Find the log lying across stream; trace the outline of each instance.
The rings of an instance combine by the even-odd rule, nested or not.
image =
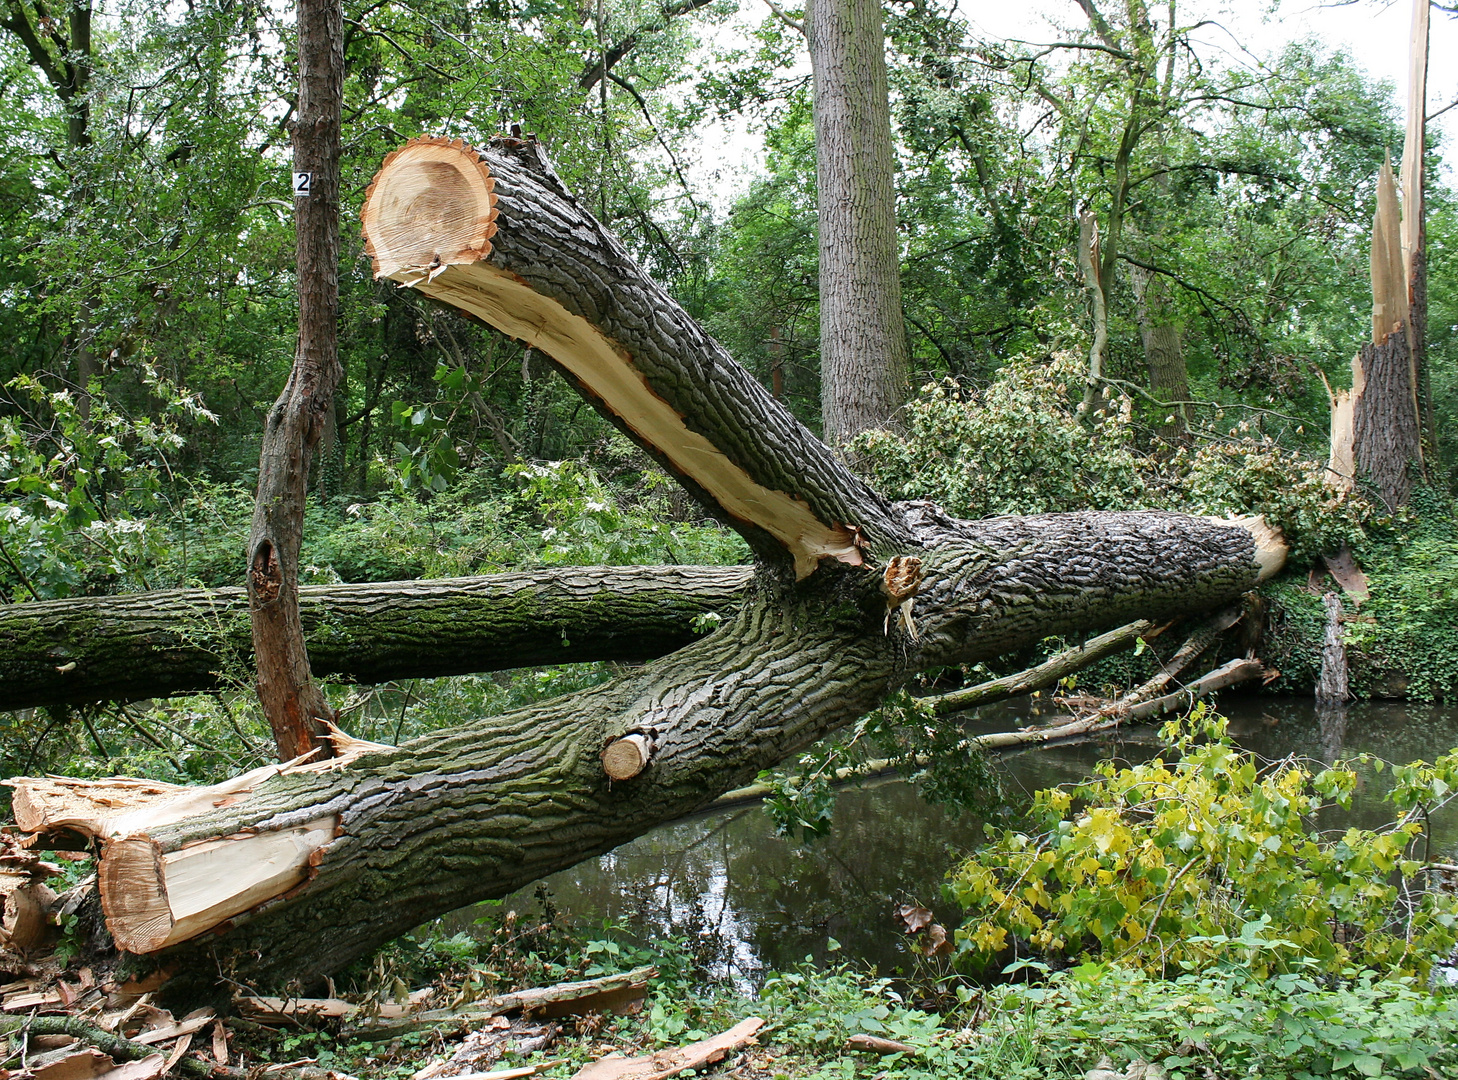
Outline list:
[[[85,785],[16,778],[16,806],[33,811],[32,832],[62,828],[94,838],[102,850],[97,883],[106,925],[118,946],[177,973],[173,984],[210,995],[218,972],[259,987],[327,974],[437,914],[516,889],[687,814],[874,708],[920,670],[996,657],[1055,635],[1091,632],[1141,619],[1164,622],[1229,604],[1282,566],[1286,546],[1261,520],[1220,521],[1166,513],[1084,513],[960,522],[929,503],[890,503],[872,490],[702,331],[561,184],[535,142],[504,138],[484,152],[442,140],[415,140],[387,159],[365,203],[366,240],[378,274],[498,327],[546,354],[582,395],[665,466],[712,514],[746,538],[759,562],[743,603],[714,633],[607,683],[389,747],[358,745],[320,768],[301,763],[237,784],[86,806]],[[603,751],[625,739],[636,749],[631,778],[609,776]]]

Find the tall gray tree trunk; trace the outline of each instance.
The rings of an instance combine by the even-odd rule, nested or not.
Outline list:
[[[823,430],[831,444],[843,443],[864,429],[891,425],[908,394],[909,353],[901,307],[894,162],[880,0],[808,0],[806,29],[813,72],[819,231],[819,277]]]
[[[327,723],[334,715],[311,673],[298,606],[298,566],[310,463],[331,418],[332,395],[343,374],[338,356],[339,163],[343,72],[342,15],[339,0],[298,0],[297,12],[300,86],[294,144],[296,252],[299,307],[299,329],[296,355],[288,383],[266,418],[254,514],[248,545],[248,581],[259,700],[273,730],[281,761],[311,750],[328,757]]]

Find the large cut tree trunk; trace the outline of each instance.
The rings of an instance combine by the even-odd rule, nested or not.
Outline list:
[[[810,0],[806,9],[806,31],[813,71],[819,234],[819,272],[822,415],[825,437],[834,443],[845,442],[864,429],[888,426],[908,395],[909,352],[901,307],[893,150],[880,0]]]
[[[299,592],[301,622],[315,675],[350,682],[371,683],[586,661],[643,662],[695,641],[694,620],[706,615],[729,616],[738,605],[752,572],[746,567],[562,567],[458,579],[302,587]],[[231,686],[230,675],[249,667],[252,647],[245,591],[243,589],[183,590],[0,606],[0,711],[57,704],[146,699]]]
[[[378,272],[499,327],[549,356],[592,403],[677,473],[686,487],[744,535],[761,555],[756,580],[737,618],[707,638],[605,685],[388,748],[345,744],[338,760],[183,795],[161,792],[127,813],[116,799],[87,810],[84,785],[17,781],[16,816],[29,829],[65,827],[105,838],[98,883],[108,926],[119,945],[210,980],[221,967],[233,980],[266,982],[330,972],[424,919],[474,900],[503,894],[703,805],[783,757],[861,716],[919,669],[987,658],[1058,635],[1146,618],[1165,619],[1227,603],[1279,566],[1285,550],[1263,525],[1164,514],[1082,514],[960,522],[923,503],[890,504],[868,489],[659,290],[557,181],[534,143],[504,139],[483,155],[460,145],[425,139],[390,156],[370,192],[364,213],[366,237]]]

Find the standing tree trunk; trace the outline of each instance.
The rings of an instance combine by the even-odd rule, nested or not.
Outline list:
[[[1151,394],[1162,401],[1172,402],[1169,421],[1159,418],[1159,425],[1165,435],[1182,439],[1187,429],[1183,403],[1190,399],[1188,374],[1183,351],[1183,329],[1166,277],[1134,264],[1131,268],[1137,307],[1137,313]]]
[[[1353,453],[1356,472],[1365,475],[1389,509],[1394,510],[1407,502],[1414,474],[1422,471],[1421,414],[1416,376],[1408,337],[1409,291],[1401,244],[1396,184],[1389,164],[1384,164],[1379,177],[1371,245],[1371,272],[1373,303],[1373,336],[1353,362],[1352,410]]]
[[[819,232],[819,277],[823,431],[832,445],[844,443],[863,430],[891,425],[908,394],[909,353],[901,307],[894,162],[880,0],[810,0],[806,13],[806,32],[813,72]]]
[[[1058,635],[1148,618],[1163,620],[1225,604],[1280,567],[1285,549],[1263,524],[1192,518],[1175,514],[1071,514],[961,522],[926,503],[890,504],[867,487],[653,283],[554,176],[535,142],[510,139],[481,155],[460,143],[417,139],[389,157],[365,199],[365,237],[378,273],[495,326],[549,357],[585,398],[672,471],[709,510],[743,535],[761,558],[747,602],[732,622],[675,654],[593,688],[387,748],[344,740],[337,760],[263,771],[210,788],[150,793],[130,804],[104,785],[52,780],[14,780],[17,821],[30,832],[70,828],[105,840],[96,888],[115,942],[208,984],[223,970],[231,980],[272,983],[331,972],[425,919],[478,899],[501,895],[702,806],[766,767],[862,715],[919,670],[992,657]],[[87,791],[105,795],[88,811]]]
[[[330,418],[333,392],[342,375],[337,346],[339,232],[339,167],[343,62],[340,0],[298,0],[298,43],[300,62],[300,91],[294,141],[296,247],[299,305],[299,332],[295,359],[288,383],[266,419],[255,507],[248,548],[248,583],[259,700],[273,730],[281,761],[311,751],[330,756],[326,723],[333,714],[311,674],[298,607],[298,568],[310,461]]]

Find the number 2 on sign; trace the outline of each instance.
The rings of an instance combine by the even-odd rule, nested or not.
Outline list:
[[[294,172],[292,176],[293,190],[295,197],[307,197],[311,195],[312,177],[312,172]]]

